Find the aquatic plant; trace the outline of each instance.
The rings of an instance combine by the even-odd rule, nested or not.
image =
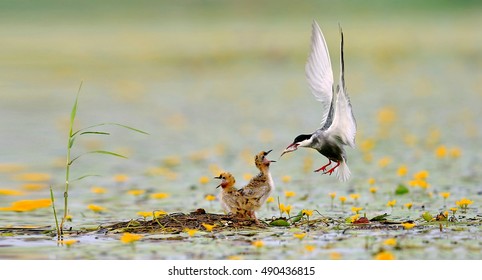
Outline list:
[[[74,125],[78,107],[79,97],[83,82],[81,82],[77,93],[75,101],[70,114],[69,131],[67,145],[67,151],[65,167],[65,179],[64,202],[64,210],[63,217],[59,226],[57,224],[56,226],[59,239],[63,234],[63,226],[69,213],[68,208],[69,189],[71,182],[80,180],[86,177],[93,176],[95,175],[84,175],[72,180],[70,179],[71,168],[74,162],[83,156],[89,154],[101,154],[119,157],[122,158],[127,158],[120,154],[104,150],[95,150],[84,153],[74,157],[72,157],[72,150],[78,137],[85,135],[111,135],[108,132],[92,129],[108,125],[118,126],[133,131],[144,134],[149,134],[141,130],[132,127],[117,123],[101,123],[89,126],[75,131],[74,129]],[[54,213],[55,218],[57,221],[56,213]],[[121,178],[125,181],[125,176]],[[52,198],[52,203],[54,202]]]

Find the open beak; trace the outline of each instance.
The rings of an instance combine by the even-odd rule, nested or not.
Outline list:
[[[297,150],[298,145],[295,143],[291,144],[283,151],[284,152],[280,155],[280,159],[284,154]]]
[[[213,178],[216,179],[221,179],[221,175],[220,175],[216,177]],[[216,187],[217,188],[221,187],[222,183],[220,184]]]

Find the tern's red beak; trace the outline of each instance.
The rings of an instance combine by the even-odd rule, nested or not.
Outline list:
[[[296,149],[297,151],[298,145],[297,143],[292,143],[294,144],[290,144],[283,152],[280,157],[281,158],[284,154],[295,151]]]

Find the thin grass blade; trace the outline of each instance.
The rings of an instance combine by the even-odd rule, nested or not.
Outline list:
[[[88,175],[84,175],[77,178],[73,180],[72,179],[72,183],[74,181],[79,181],[85,178],[90,177],[100,177],[100,175],[96,174],[86,174]]]
[[[73,126],[77,111],[78,103],[78,101],[80,93],[82,87],[83,81],[81,81],[74,104],[71,111],[70,124],[70,134],[72,137],[72,132]]]
[[[86,131],[79,134],[80,135],[90,134],[105,135],[110,135],[110,133],[101,131]]]
[[[146,132],[136,128],[129,126],[117,123],[102,123],[98,124],[86,127],[78,130],[74,133],[71,135],[74,136],[79,133],[81,133],[86,130],[97,127],[102,126],[109,125],[118,126],[134,131],[143,134],[148,135],[150,134]]]
[[[74,162],[81,157],[86,155],[89,154],[104,154],[119,157],[127,159],[127,157],[120,154],[115,153],[113,152],[101,150],[98,150],[94,151],[90,151],[80,155],[72,159],[69,163],[69,165],[72,165],[73,161]]]

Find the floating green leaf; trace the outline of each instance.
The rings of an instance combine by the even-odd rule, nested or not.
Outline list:
[[[396,189],[395,192],[396,195],[402,195],[404,194],[409,193],[409,189],[404,185],[403,184],[399,184]]]
[[[384,214],[376,216],[373,218],[369,220],[372,221],[383,221],[387,220],[386,217],[390,216],[386,213],[384,213]]]
[[[270,222],[269,225],[272,226],[290,226],[289,222],[285,219],[280,219],[282,218],[275,220]]]

